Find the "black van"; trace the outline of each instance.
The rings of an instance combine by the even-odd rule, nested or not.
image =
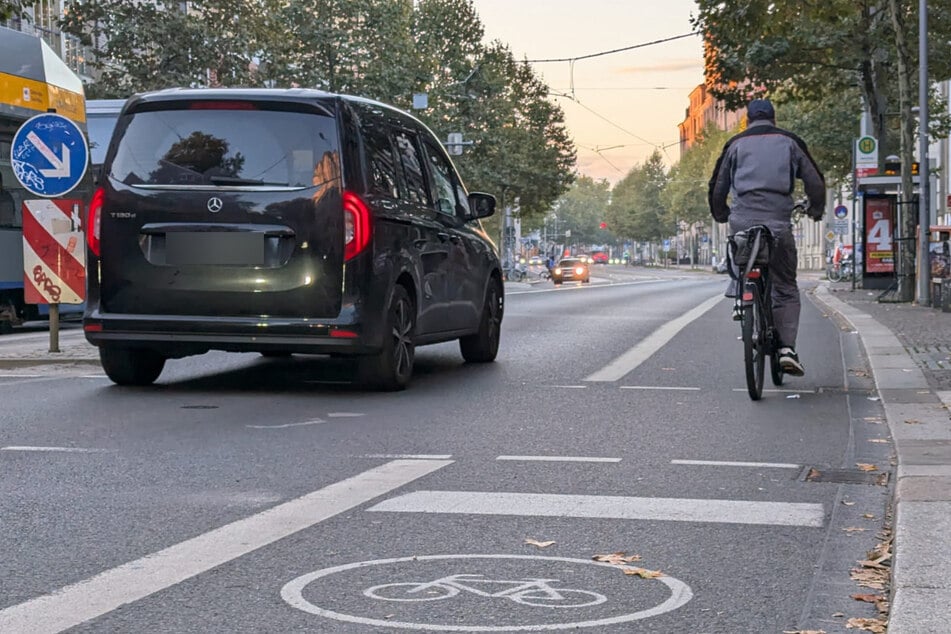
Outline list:
[[[403,111],[372,100],[305,89],[173,89],[133,96],[123,106],[90,209],[87,228],[89,284],[84,324],[86,339],[98,346],[104,372],[118,385],[147,385],[158,379],[166,360],[216,350],[282,355],[304,353],[357,356],[359,379],[381,389],[403,389],[411,378],[415,346],[458,339],[464,360],[484,363],[496,358],[504,303],[499,253],[478,220],[494,214],[496,200],[491,195],[467,192],[441,143],[423,124]]]

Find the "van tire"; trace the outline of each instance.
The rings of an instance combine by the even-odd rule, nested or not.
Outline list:
[[[414,305],[406,289],[400,285],[396,285],[391,292],[384,322],[384,334],[382,348],[378,354],[363,358],[359,362],[358,370],[360,382],[370,387],[384,391],[396,391],[405,389],[409,383],[412,376],[415,354],[415,345],[416,313]]]
[[[466,362],[475,363],[483,363],[495,361],[499,347],[501,322],[504,310],[504,301],[503,292],[497,281],[493,279],[487,289],[478,331],[477,334],[461,337],[459,341],[461,353]]]
[[[101,364],[108,378],[118,385],[125,386],[143,386],[152,384],[159,376],[163,370],[166,359],[156,352],[142,348],[127,348],[111,346],[100,346],[99,351]]]

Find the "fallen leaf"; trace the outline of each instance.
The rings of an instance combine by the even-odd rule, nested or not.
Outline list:
[[[628,576],[636,575],[642,578],[655,578],[664,576],[660,570],[655,570],[653,571],[637,567],[623,566],[622,569],[625,575],[630,575]]]
[[[854,369],[850,368],[849,371],[853,374],[858,377],[868,377],[869,375],[867,371],[863,369]]]
[[[870,422],[879,424],[883,421],[881,417],[864,417],[863,420]]]
[[[662,368],[663,371],[676,371],[676,368],[666,367]]]
[[[810,471],[807,473],[806,480],[809,481],[815,480],[821,476],[821,471],[814,468],[810,468]]]
[[[878,397],[868,397],[868,400],[873,401],[878,401],[881,399]]]
[[[835,618],[840,618],[845,616],[845,614],[841,612],[835,612],[837,613],[833,613],[831,616]]]
[[[852,506],[856,504],[855,502],[846,501],[842,501],[842,504],[848,506]]]
[[[616,565],[623,565],[623,564],[641,560],[641,556],[636,554],[627,556],[625,552],[616,552],[608,555],[595,555],[592,559],[596,561],[608,563]]]
[[[541,548],[545,548],[550,546],[556,543],[556,542],[552,540],[548,541],[538,541],[528,537],[525,541],[526,544],[535,546]]]
[[[883,589],[889,578],[889,574],[886,570],[864,568],[866,569],[852,569],[849,576],[861,586],[879,590]]]
[[[903,421],[905,422],[903,423],[912,425],[921,424],[921,421],[917,419],[907,419]]]
[[[856,527],[849,527],[841,529],[845,532],[851,533],[854,532],[863,532],[867,530],[866,528]]]
[[[867,472],[871,471],[875,471],[879,468],[876,465],[867,463],[856,463],[856,467],[862,471],[866,471]]]
[[[870,603],[875,603],[883,598],[881,595],[873,594],[852,594],[851,598],[857,601],[865,602]]]
[[[873,439],[868,439],[868,442],[873,443],[887,443],[888,441],[887,439],[877,438],[871,438]]]
[[[794,631],[784,631],[783,634],[826,634],[825,630],[796,630]]]
[[[875,634],[885,634],[887,623],[881,619],[863,618],[852,618],[847,621],[846,626],[849,630],[855,628],[874,633]]]
[[[863,518],[868,519],[875,519],[875,517],[874,515],[869,513],[866,513],[862,515]]]

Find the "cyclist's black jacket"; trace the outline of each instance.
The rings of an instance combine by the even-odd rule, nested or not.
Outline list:
[[[736,225],[766,224],[773,231],[789,230],[791,214],[794,206],[793,193],[796,178],[802,179],[810,204],[809,215],[821,216],[825,202],[825,183],[823,175],[809,153],[805,143],[795,134],[777,127],[770,121],[758,120],[750,123],[748,129],[731,138],[724,146],[709,183],[708,200],[712,216],[718,222],[726,222],[729,218]],[[731,198],[731,206],[726,205],[728,193]]]

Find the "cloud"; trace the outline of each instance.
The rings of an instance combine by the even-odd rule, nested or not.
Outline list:
[[[694,70],[703,69],[703,62],[695,59],[681,59],[668,61],[652,65],[620,67],[616,72],[619,74],[630,74]]]

